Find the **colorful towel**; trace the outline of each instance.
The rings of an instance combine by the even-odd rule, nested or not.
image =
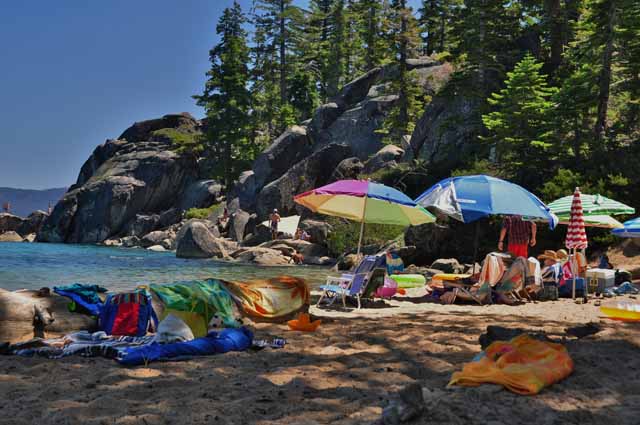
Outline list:
[[[531,395],[539,393],[542,389],[565,378],[571,374],[574,367],[573,362],[566,349],[563,345],[534,339],[523,333],[508,342],[502,341],[497,341],[488,346],[481,357],[476,361],[465,364],[462,371],[454,373],[448,385],[458,385],[472,387],[478,386],[485,383],[501,385],[513,392],[524,395]]]
[[[309,304],[309,288],[303,279],[287,276],[282,276],[264,280],[256,280],[245,282],[224,282],[224,285],[246,314],[255,318],[274,319],[285,317],[300,310]]]
[[[174,315],[184,321],[192,330],[195,337],[203,337],[208,333],[207,326],[214,315],[220,318],[226,327],[239,327],[240,325],[234,314],[234,302],[231,296],[220,281],[216,279],[207,279],[207,280],[165,285],[151,284],[150,288],[160,299],[164,305],[161,321],[170,314]]]

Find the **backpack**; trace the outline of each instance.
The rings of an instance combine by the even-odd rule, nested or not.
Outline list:
[[[99,328],[109,335],[126,336],[144,336],[147,332],[150,321],[153,321],[155,329],[157,328],[158,320],[153,309],[151,296],[145,291],[137,291],[129,293],[111,294],[106,299],[100,310],[98,321]]]

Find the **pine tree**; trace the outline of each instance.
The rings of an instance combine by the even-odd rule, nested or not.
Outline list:
[[[444,52],[448,47],[446,43],[451,29],[451,18],[456,9],[460,6],[460,0],[422,0],[422,6],[418,10],[418,23],[422,35],[423,49],[424,54],[430,55],[436,52]]]
[[[464,4],[458,11],[455,17],[452,35],[456,42],[456,47],[452,50],[458,57],[463,59],[463,69],[466,74],[470,74],[476,77],[479,95],[483,98],[497,88],[497,83],[503,80],[505,70],[514,57],[519,57],[515,41],[521,34],[519,3],[506,0],[464,0]]]
[[[547,86],[546,78],[540,71],[543,65],[528,53],[516,66],[514,70],[508,73],[504,88],[498,92],[492,93],[488,100],[494,111],[482,116],[482,120],[489,133],[484,139],[495,149],[496,162],[506,175],[520,183],[536,187],[541,184],[544,173],[549,171],[548,164],[555,154],[553,136],[553,119],[554,105],[550,98],[557,92],[556,88]]]
[[[255,30],[254,35],[254,78],[257,82],[255,96],[265,101],[272,102],[268,107],[269,113],[264,116],[270,121],[260,121],[260,125],[266,125],[270,138],[283,131],[289,123],[295,121],[295,110],[289,103],[289,76],[293,74],[296,65],[291,59],[291,52],[299,33],[302,16],[300,9],[293,4],[292,0],[254,0],[254,8],[253,21]],[[277,99],[272,98],[275,84],[278,95]]]
[[[394,35],[392,48],[394,55],[394,61],[397,66],[397,77],[392,81],[391,90],[399,96],[396,104],[389,113],[382,128],[377,132],[384,135],[383,139],[385,143],[399,143],[402,136],[411,134],[428,98],[420,86],[415,72],[408,71],[407,59],[417,56],[419,39],[416,20],[412,13],[411,9],[407,7],[406,0],[394,0],[391,4],[392,12],[390,16],[392,29]]]
[[[622,110],[622,131],[629,137],[633,137],[634,133],[640,131],[640,2],[633,0],[625,0],[622,7],[624,11],[620,19],[620,24],[618,28],[619,48],[618,58],[621,77],[620,83],[616,88],[616,93],[620,93],[624,99]]]
[[[239,4],[235,1],[233,6],[225,9],[216,27],[216,31],[221,40],[210,52],[211,69],[207,73],[208,78],[202,95],[194,96],[198,105],[204,107],[207,115],[208,136],[208,155],[218,159],[214,171],[215,177],[220,178],[228,187],[233,180],[255,157],[257,149],[249,137],[249,114],[251,103],[250,93],[247,87],[249,79],[249,50],[247,46],[247,35],[242,26],[246,21]]]

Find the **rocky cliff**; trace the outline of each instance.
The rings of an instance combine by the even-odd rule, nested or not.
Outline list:
[[[256,214],[253,222],[264,220],[273,208],[278,208],[283,215],[300,213],[301,209],[292,200],[294,195],[341,178],[355,178],[363,168],[363,164],[383,148],[381,137],[377,132],[381,127],[387,115],[398,99],[397,94],[389,93],[390,81],[398,71],[396,66],[390,65],[373,69],[343,87],[339,94],[329,102],[317,108],[310,120],[288,129],[257,157],[251,169],[242,174],[235,187],[227,195],[229,211],[243,215],[247,212]],[[435,95],[446,83],[452,71],[452,67],[429,58],[408,60],[408,69],[415,70],[425,91]],[[388,148],[371,164],[367,171],[372,171],[388,163],[387,158],[399,159],[400,155],[390,154]],[[244,235],[252,233],[254,228],[237,233]]]
[[[208,190],[215,182],[199,180],[197,159],[190,155],[177,152],[172,135],[194,136],[200,132],[198,121],[188,114],[174,114],[153,120],[136,123],[124,132],[117,139],[109,140],[97,147],[82,167],[77,181],[57,204],[38,233],[38,240],[49,242],[90,243],[101,242],[111,237],[132,235],[140,237],[149,232],[176,222],[180,219],[182,210],[192,207],[207,206],[214,202],[219,194]]]

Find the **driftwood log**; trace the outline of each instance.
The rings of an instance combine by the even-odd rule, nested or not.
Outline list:
[[[16,291],[12,292],[0,289],[0,342],[20,342],[36,337],[51,338],[82,330],[94,331],[97,327],[96,319],[83,314],[70,312],[68,309],[69,299],[55,294],[44,294],[39,291],[27,290]]]

